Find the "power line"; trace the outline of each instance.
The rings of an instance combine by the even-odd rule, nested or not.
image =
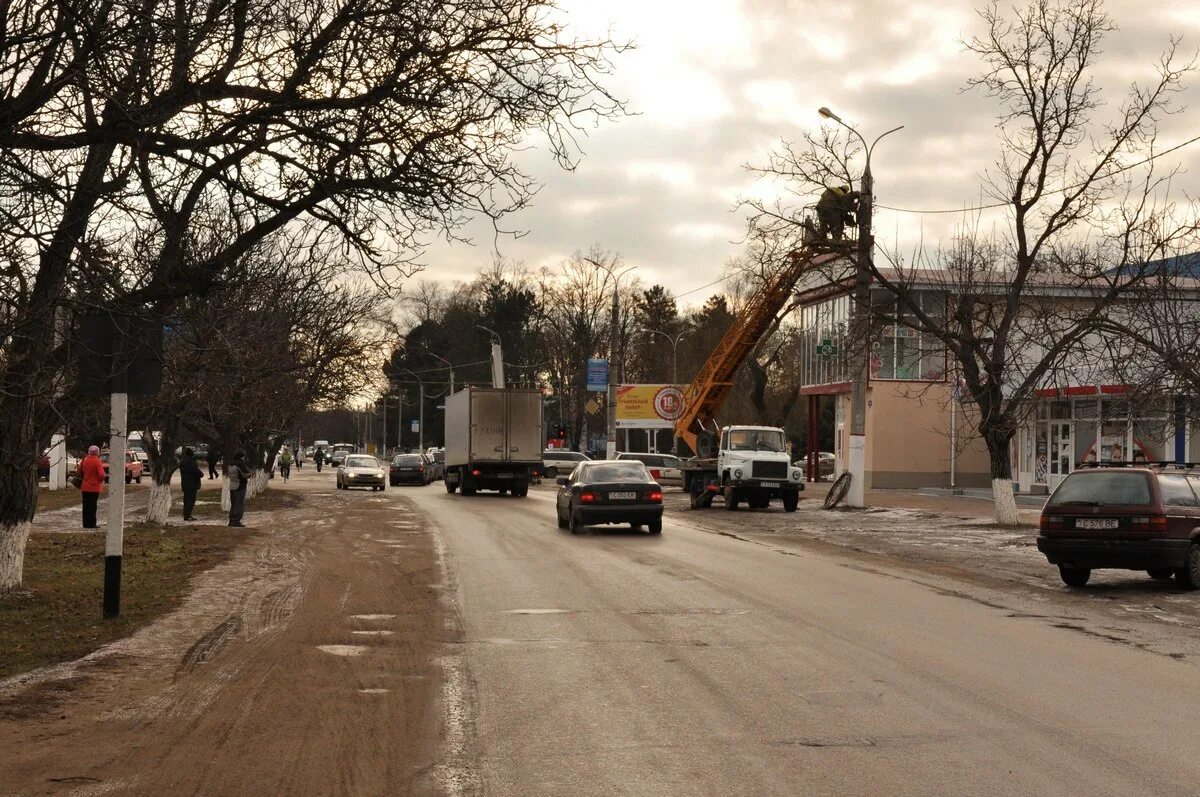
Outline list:
[[[691,294],[695,293],[723,282],[729,278],[727,277],[722,277],[714,281],[682,293],[675,294],[674,298],[678,299]]]
[[[1010,206],[1009,200],[990,204],[954,209],[918,209],[900,208],[876,203],[875,207],[896,212],[926,215],[960,213],[967,213]],[[1095,179],[1105,179],[1145,164],[1179,150],[1200,140],[1200,136],[1196,136],[1162,152],[1149,156],[1141,161],[1118,168]],[[1082,187],[1088,182],[1082,182],[1077,184],[1047,191],[1044,195],[1049,196],[1062,193]]]

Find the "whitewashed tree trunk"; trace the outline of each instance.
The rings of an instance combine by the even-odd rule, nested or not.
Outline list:
[[[32,523],[28,521],[13,523],[0,524],[0,590],[19,586],[22,582],[25,547],[32,528]]]
[[[231,507],[230,487],[229,478],[226,476],[222,476],[221,501],[221,506],[223,511],[228,512]]]
[[[1013,489],[1013,483],[1012,479],[993,478],[992,483],[995,517],[995,523],[1002,525],[1020,525],[1020,519]]]
[[[265,470],[255,470],[251,482],[252,496],[256,496],[265,492],[268,488],[269,472]]]
[[[150,489],[146,513],[146,523],[154,525],[165,525],[168,521],[170,511],[172,503],[172,492],[170,483],[162,484],[152,482]]]

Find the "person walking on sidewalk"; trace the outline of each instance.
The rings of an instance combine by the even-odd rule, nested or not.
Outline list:
[[[218,466],[221,459],[221,454],[217,448],[209,446],[207,462],[210,480],[218,478],[219,474]]]
[[[103,489],[105,474],[104,465],[99,456],[100,452],[98,446],[93,445],[88,448],[88,452],[79,465],[79,473],[81,477],[80,488],[82,497],[83,529],[97,529],[97,516],[98,500]]]
[[[284,445],[279,456],[280,473],[285,483],[288,481],[293,460],[293,456],[288,446]]]
[[[183,450],[179,466],[181,485],[183,496],[183,515],[185,521],[194,521],[193,511],[195,506],[197,494],[201,486],[203,474],[195,459],[193,449],[186,446]]]
[[[229,527],[244,527],[242,520],[244,513],[247,488],[251,473],[246,463],[244,450],[239,448],[235,452],[232,460],[227,467],[230,489],[230,502]]]

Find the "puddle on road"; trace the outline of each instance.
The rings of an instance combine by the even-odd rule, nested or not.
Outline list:
[[[394,614],[357,614],[351,616],[352,619],[373,621],[380,620],[392,619],[397,616]]]
[[[365,646],[357,645],[317,645],[317,649],[328,654],[347,657],[352,657],[361,655],[369,649]]]
[[[572,610],[552,608],[542,608],[538,609],[519,609],[509,610],[504,613],[522,615],[536,615],[551,614],[568,613]]]
[[[392,635],[394,632],[390,630],[353,630],[351,633],[355,635],[364,636],[383,636]]]

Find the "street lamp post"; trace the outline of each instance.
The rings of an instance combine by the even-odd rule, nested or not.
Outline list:
[[[419,388],[418,429],[418,453],[422,453],[426,450],[423,444],[423,435],[425,430],[424,421],[424,383],[421,377],[417,373],[403,367],[403,370],[417,378]]]
[[[617,446],[616,423],[617,388],[616,357],[619,339],[619,282],[621,277],[637,267],[630,266],[615,274],[613,265],[607,265],[595,259],[589,259],[588,262],[604,271],[614,282],[611,312],[608,375],[606,411],[607,415],[607,434],[606,459],[615,459]]]
[[[662,331],[650,329],[652,330],[647,330],[649,333],[659,335],[667,339],[672,345],[672,384],[677,387],[679,386],[677,370],[677,347],[682,337],[686,335],[688,330],[682,331],[673,337]]]
[[[899,126],[880,134],[869,146],[860,133],[827,107],[817,110],[821,116],[837,123],[856,136],[864,147],[865,163],[860,183],[860,192],[857,216],[859,234],[855,270],[854,305],[854,329],[851,338],[858,347],[852,367],[851,417],[848,465],[851,479],[846,499],[847,506],[862,508],[865,504],[865,419],[869,356],[870,347],[866,343],[869,339],[870,276],[873,254],[872,218],[873,180],[871,169],[871,155],[876,144],[886,136],[903,128]]]

